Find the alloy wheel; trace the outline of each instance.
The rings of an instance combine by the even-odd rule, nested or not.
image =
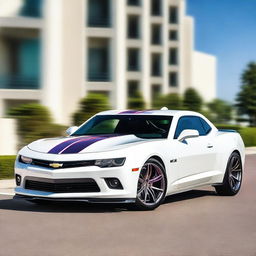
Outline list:
[[[149,162],[151,163],[145,163],[145,165],[143,166],[139,177],[137,195],[138,199],[145,205],[151,206],[157,204],[162,198],[165,192],[166,182],[164,174],[162,169],[157,164],[153,163]]]
[[[230,161],[229,179],[229,182],[232,189],[235,192],[239,190],[241,185],[242,175],[242,166],[240,157],[236,155],[233,155]]]

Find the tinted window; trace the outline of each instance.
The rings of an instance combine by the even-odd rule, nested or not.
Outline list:
[[[186,117],[181,117],[178,122],[178,124],[175,133],[174,139],[177,139],[180,134],[183,130],[189,129],[193,129],[198,131],[200,136],[206,135],[206,133],[202,123],[200,120],[200,118],[195,116],[184,116]]]
[[[133,134],[138,137],[151,139],[158,138],[167,138],[170,127],[171,126],[172,118],[171,116],[164,116],[142,115],[138,115],[134,114],[132,115],[100,115],[96,116],[86,123],[79,128],[76,132],[72,134],[73,136],[96,135],[113,134],[120,135]]]
[[[211,127],[204,119],[200,118],[199,118],[203,126],[206,133],[207,135],[211,130],[212,128]]]

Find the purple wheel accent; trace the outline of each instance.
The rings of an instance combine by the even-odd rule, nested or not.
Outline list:
[[[137,194],[137,198],[144,204],[149,206],[157,204],[162,198],[164,193],[165,193],[166,182],[164,176],[163,170],[156,164],[152,163],[146,163],[142,168],[139,178],[138,185]]]

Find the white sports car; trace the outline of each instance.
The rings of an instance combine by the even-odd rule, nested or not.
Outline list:
[[[67,130],[69,136],[58,138],[43,139],[36,141],[21,149],[17,157],[15,165],[16,189],[15,188],[16,198],[23,198],[41,203],[47,200],[121,203],[131,203],[140,209],[151,210],[159,206],[166,196],[185,191],[204,185],[213,185],[219,195],[235,195],[239,190],[241,186],[245,155],[243,141],[237,132],[229,130],[218,130],[212,123],[199,113],[188,111],[172,111],[164,108],[160,110],[136,111],[108,111],[97,114],[79,127],[72,127]]]

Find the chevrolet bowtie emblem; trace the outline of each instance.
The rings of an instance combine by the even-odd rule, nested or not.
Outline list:
[[[59,168],[63,166],[63,163],[50,163],[49,166],[53,168]]]

